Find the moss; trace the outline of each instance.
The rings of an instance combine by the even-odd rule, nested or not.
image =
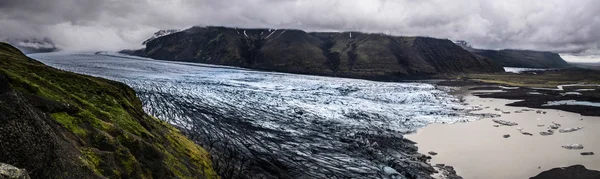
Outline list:
[[[539,72],[536,74],[522,73],[518,74],[514,73],[500,73],[478,74],[467,74],[453,77],[460,78],[464,78],[483,82],[500,84],[513,86],[528,87],[537,87],[554,88],[559,85],[578,83],[583,83],[600,84],[600,75],[595,71],[571,68],[573,69],[567,69],[551,71]]]
[[[89,165],[93,171],[100,175],[102,175],[102,171],[100,168],[101,159],[95,152],[90,149],[82,149],[81,152],[84,155],[85,159],[84,158],[85,163]]]
[[[210,167],[211,163],[208,163],[210,156],[208,152],[180,134],[176,129],[172,128],[171,127],[170,132],[167,136],[167,138],[170,142],[174,146],[178,153],[182,153],[185,154],[191,158],[193,162],[199,164],[199,168],[202,170],[209,170],[204,172],[210,172],[211,168]]]
[[[119,163],[124,166],[125,170],[126,171],[128,175],[133,175],[135,171],[135,163],[139,163],[127,149],[122,147],[118,149],[117,154]]]
[[[62,112],[63,113],[58,113],[52,114],[52,117],[64,127],[68,129],[70,131],[78,135],[79,136],[85,136],[87,135],[87,131],[81,127],[79,126],[83,123],[80,120],[71,116],[66,113]]]
[[[129,178],[136,178],[171,177],[156,175],[152,169],[158,167],[163,172],[176,174],[178,178],[218,178],[211,166],[211,162],[208,153],[178,132],[171,125],[143,113],[141,101],[136,97],[135,92],[124,84],[99,78],[68,72],[48,67],[19,53],[15,52],[5,44],[0,43],[0,75],[6,76],[11,86],[21,92],[39,96],[59,102],[68,104],[79,109],[77,113],[57,112],[50,115],[66,130],[78,139],[67,139],[80,150],[81,155],[78,162],[100,175],[110,178],[125,176]],[[139,153],[132,154],[137,149]]]

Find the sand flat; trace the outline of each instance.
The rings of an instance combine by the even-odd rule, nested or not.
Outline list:
[[[469,105],[490,107],[474,113],[489,113],[500,114],[502,117],[492,118],[519,123],[517,126],[506,126],[494,127],[495,123],[489,118],[473,122],[450,124],[432,124],[405,137],[418,143],[419,153],[426,153],[432,151],[439,153],[431,159],[431,164],[445,164],[453,166],[460,175],[467,179],[476,178],[496,179],[517,178],[528,178],[536,175],[543,171],[553,168],[581,164],[589,169],[600,170],[600,117],[586,117],[578,114],[556,110],[543,110],[547,114],[538,114],[536,109],[519,113],[514,112],[529,108],[504,106],[515,101],[514,100],[494,99],[486,99],[466,94],[465,98]],[[538,133],[548,129],[552,122],[561,123],[561,129],[583,127],[581,130],[569,133],[561,133],[555,129],[553,135],[543,136]],[[560,146],[569,144],[582,144],[585,148],[581,150],[567,150]],[[597,155],[581,156],[581,152],[593,152]],[[533,136],[523,135],[518,129],[520,128],[525,132],[533,133]],[[504,134],[509,134],[510,138],[503,138]],[[496,107],[502,111],[495,111]],[[505,114],[501,112],[510,112],[510,114]]]

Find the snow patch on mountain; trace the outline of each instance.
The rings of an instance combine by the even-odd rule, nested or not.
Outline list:
[[[169,35],[175,33],[182,31],[180,30],[170,29],[172,30],[160,30],[154,33],[153,36],[148,39],[142,43],[144,45],[153,40],[161,37]]]

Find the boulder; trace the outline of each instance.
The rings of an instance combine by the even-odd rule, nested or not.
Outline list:
[[[0,179],[30,179],[28,172],[24,169],[20,169],[11,165],[0,163]]]

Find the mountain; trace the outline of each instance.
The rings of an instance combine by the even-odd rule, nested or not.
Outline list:
[[[179,32],[181,30],[176,30],[172,29],[170,30],[160,30],[154,33],[154,35],[142,43],[144,45],[148,42],[149,42],[157,38],[164,36],[169,35],[173,33]]]
[[[33,38],[35,39],[10,39],[0,40],[0,42],[5,42],[12,45],[21,51],[26,54],[37,53],[44,53],[58,51],[58,49],[52,40],[48,38],[38,39]]]
[[[474,48],[464,41],[457,41],[456,44],[471,52],[477,55],[488,58],[498,63],[504,67],[511,67],[534,68],[563,68],[570,67],[570,65],[556,53],[548,52],[525,50],[515,50],[511,49],[497,50],[490,50],[478,49]]]
[[[0,43],[0,161],[16,167],[26,169],[32,178],[191,178],[217,178],[209,154],[202,148],[183,136],[176,128],[144,113],[141,103],[132,89],[121,83],[104,79],[64,71],[49,67],[37,61],[27,57],[17,49],[5,43]]]
[[[396,80],[407,77],[420,77],[452,73],[487,72],[503,72],[502,67],[485,58],[478,57],[459,47],[451,41],[424,37],[398,37],[380,34],[370,34],[355,32],[331,33],[308,33],[300,30],[244,29],[221,27],[193,27],[186,30],[160,37],[147,42],[145,49],[121,51],[122,53],[164,60],[182,61],[242,67],[260,70],[306,74],[384,80]]]

